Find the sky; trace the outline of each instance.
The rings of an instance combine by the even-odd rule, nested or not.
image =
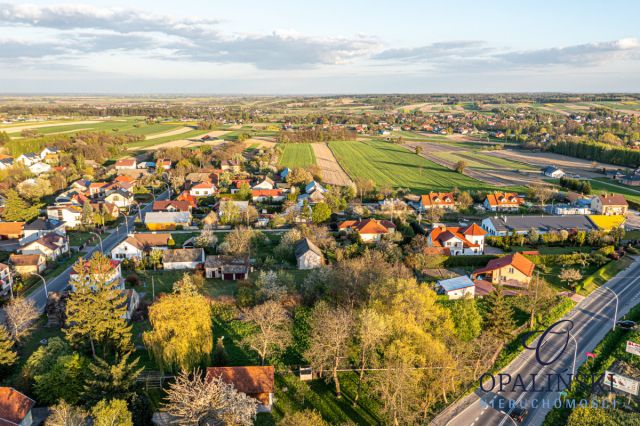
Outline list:
[[[547,0],[496,1],[342,0],[303,1],[277,0],[154,0],[61,2],[45,0],[20,1],[0,0],[0,93],[54,94],[59,93],[115,94],[251,94],[262,95],[396,93],[541,92],[640,92],[640,1]]]

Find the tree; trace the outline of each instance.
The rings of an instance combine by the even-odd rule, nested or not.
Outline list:
[[[95,223],[94,212],[92,207],[89,202],[85,202],[82,207],[82,213],[81,211],[80,221],[84,229],[90,229],[94,227]]]
[[[73,406],[62,400],[51,408],[51,412],[45,422],[45,426],[84,426],[88,424],[87,419],[88,413],[80,408]]]
[[[240,186],[238,190],[238,197],[243,200],[246,200],[251,198],[252,192],[251,188],[247,182],[243,182]]]
[[[3,219],[8,222],[27,222],[37,217],[39,213],[39,209],[37,205],[30,204],[20,197],[17,191],[13,189],[10,189],[5,192],[5,198],[6,200],[4,210],[2,214]]]
[[[355,184],[361,200],[366,195],[372,192],[375,188],[375,182],[371,179],[361,178],[355,179]]]
[[[565,282],[570,286],[568,287],[574,288],[576,282],[581,280],[582,276],[581,272],[577,269],[572,268],[568,268],[562,270],[559,276],[560,280]]]
[[[489,308],[486,317],[486,321],[490,332],[503,342],[510,336],[514,327],[513,312],[512,308],[505,299],[501,285],[497,285],[494,291],[487,296],[488,304]]]
[[[51,368],[34,376],[34,390],[38,401],[44,404],[53,404],[58,402],[64,400],[74,405],[81,401],[85,381],[87,377],[87,370],[88,360],[84,357],[77,353],[65,355],[56,358]]]
[[[555,293],[545,280],[540,280],[539,275],[536,275],[534,282],[530,283],[528,293],[529,301],[530,317],[529,326],[532,331],[535,327],[536,313],[544,307],[554,295]]]
[[[110,400],[102,400],[92,408],[91,412],[93,419],[93,424],[96,426],[133,426],[132,415],[127,406],[126,401],[119,399],[114,399]]]
[[[173,293],[179,293],[189,295],[200,295],[204,286],[204,280],[202,276],[194,274],[188,273],[184,273],[182,278],[173,284]]]
[[[280,300],[287,294],[287,288],[281,281],[277,273],[273,271],[261,271],[256,279],[255,284],[258,290],[257,292],[260,300]]]
[[[455,326],[456,334],[462,341],[471,341],[480,335],[482,326],[482,318],[477,308],[476,300],[471,297],[466,297],[463,299],[456,301],[452,307],[451,313]]]
[[[325,202],[320,202],[315,205],[312,210],[312,222],[318,224],[327,221],[331,216],[331,209]]]
[[[264,365],[266,358],[271,356],[275,353],[282,351],[289,343],[291,339],[291,320],[287,312],[280,303],[271,300],[247,310],[244,315],[243,322],[251,324],[254,329],[252,333],[244,337],[242,341],[243,345],[257,352],[261,360],[261,365]]]
[[[131,346],[131,326],[127,324],[125,317],[127,307],[126,302],[126,294],[120,290],[118,280],[111,280],[113,270],[109,259],[97,251],[88,262],[81,258],[74,266],[74,274],[69,282],[74,286],[74,291],[70,293],[66,306],[67,326],[64,330],[66,336],[69,341],[78,344],[88,341],[91,347],[92,355],[96,357],[96,344],[101,345],[103,357],[107,352],[107,348],[111,348],[121,351],[127,351]]]
[[[195,247],[204,248],[210,248],[215,247],[218,241],[210,225],[205,225],[202,232],[195,238]]]
[[[172,371],[179,369],[191,369],[208,359],[213,349],[213,333],[211,319],[211,311],[209,303],[204,296],[184,293],[163,294],[149,309],[149,319],[153,330],[143,333],[143,341],[155,358],[160,368]]]
[[[218,377],[207,377],[205,380],[197,369],[190,378],[187,372],[181,372],[167,390],[163,410],[176,418],[177,424],[187,426],[211,424],[253,425],[254,420],[257,410],[257,400],[238,391],[230,384],[225,383]]]
[[[323,301],[319,301],[314,308],[310,322],[311,328],[309,335],[309,347],[304,355],[316,371],[325,376],[327,380],[334,380],[337,399],[341,397],[339,377],[337,373],[340,361],[347,353],[348,345],[353,333],[353,321],[351,313],[343,308],[333,308]]]
[[[5,307],[6,321],[9,331],[14,340],[19,341],[23,338],[29,335],[40,315],[35,303],[32,299],[27,299],[23,297],[16,297]]]
[[[144,367],[138,368],[139,358],[129,360],[131,353],[128,353],[123,356],[114,364],[110,364],[106,361],[98,357],[88,366],[90,373],[85,383],[84,400],[94,403],[107,398],[117,398],[127,400],[134,394],[134,390],[137,378],[144,369]]]
[[[162,264],[162,260],[163,256],[164,255],[163,250],[157,249],[152,249],[149,254],[148,259],[149,262],[153,267],[155,269]],[[168,243],[168,246],[171,247],[172,245]],[[172,238],[169,242],[173,241]]]
[[[459,160],[455,165],[455,171],[458,173],[463,174],[467,166],[468,165],[466,161],[462,160]]]
[[[17,353],[14,349],[14,342],[5,326],[0,324],[0,366],[8,366],[12,365],[16,362],[18,357]]]
[[[220,248],[226,254],[238,256],[245,256],[249,254],[253,239],[259,234],[257,232],[244,226],[238,226],[226,235],[223,243]]]
[[[414,149],[416,155],[421,155],[423,151],[423,147],[420,145],[416,145]]]
[[[536,199],[543,205],[552,197],[554,193],[552,189],[545,185],[536,184],[529,186],[529,192],[531,197]]]
[[[301,185],[307,184],[313,180],[313,176],[303,168],[294,168],[287,174],[286,181],[292,185],[296,186]]]
[[[385,317],[373,309],[369,308],[365,308],[359,312],[356,322],[356,342],[355,347],[359,365],[359,380],[354,402],[358,401],[364,376],[365,370],[373,361],[374,354],[384,340],[388,335],[388,325]]]
[[[464,191],[459,194],[458,193],[457,202],[461,209],[466,209],[470,207],[473,203],[473,199],[471,195],[466,191]]]
[[[322,417],[317,411],[313,410],[306,409],[301,411],[296,411],[292,413],[287,413],[279,423],[278,421],[278,426],[329,426],[329,423],[325,421]]]

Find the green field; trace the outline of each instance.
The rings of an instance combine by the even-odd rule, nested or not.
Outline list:
[[[311,145],[307,143],[293,144],[293,143],[284,145],[284,150],[279,162],[279,165],[291,168],[307,167],[315,164],[316,159]]]
[[[352,179],[363,178],[372,179],[379,187],[384,186],[408,188],[413,192],[422,193],[450,190],[457,186],[460,190],[471,190],[476,189],[483,190],[492,189],[490,185],[464,175],[455,172],[428,160],[400,146],[380,141],[367,141],[365,142],[329,142],[329,145],[338,161]]]
[[[72,133],[82,131],[99,131],[123,133],[136,134],[144,135],[165,132],[181,126],[179,125],[158,123],[148,124],[142,119],[136,118],[125,118],[127,119],[105,121],[97,123],[90,123],[86,124],[70,122],[68,125],[59,125],[36,128],[31,130],[44,135],[53,134]],[[13,137],[19,137],[21,131],[8,133]]]
[[[450,162],[455,163],[462,161],[466,162],[468,167],[479,169],[493,170],[500,169],[511,170],[515,169],[524,170],[534,170],[532,166],[523,163],[512,161],[502,158],[484,154],[480,151],[453,151],[449,152],[437,152],[433,154],[438,157]]]
[[[129,147],[133,147],[140,148],[152,146],[157,145],[168,142],[193,138],[196,138],[204,135],[208,132],[204,130],[190,130],[190,131],[176,135],[161,137],[153,139],[145,140],[128,144]]]
[[[591,179],[590,183],[591,182],[593,193],[599,194],[605,192],[623,194],[627,200],[635,203],[640,204],[640,188],[636,189],[631,187],[620,184],[614,183],[610,180],[605,178],[600,178],[596,179]]]

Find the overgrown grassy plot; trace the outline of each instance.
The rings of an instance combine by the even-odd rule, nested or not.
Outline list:
[[[352,179],[365,178],[372,179],[379,187],[384,186],[408,188],[413,192],[424,193],[431,191],[447,191],[457,186],[460,190],[487,190],[492,188],[490,185],[448,169],[424,158],[400,146],[381,141],[349,142],[328,142],[338,161]]]
[[[311,144],[305,143],[300,144],[288,144],[284,145],[284,151],[280,159],[279,164],[282,166],[292,168],[307,167],[315,164],[316,160]]]

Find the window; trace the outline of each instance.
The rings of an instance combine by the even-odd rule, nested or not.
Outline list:
[[[512,267],[509,268],[509,273],[513,274],[514,272],[514,268]]]

